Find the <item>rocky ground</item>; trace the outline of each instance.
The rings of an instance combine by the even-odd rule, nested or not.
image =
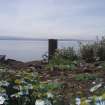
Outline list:
[[[71,100],[72,102],[72,98],[75,97],[79,96],[80,97],[89,97],[95,95],[101,95],[101,93],[105,92],[105,73],[104,62],[86,63],[80,63],[80,64],[76,66],[75,70],[61,70],[57,68],[56,68],[52,70],[46,69],[46,64],[44,64],[40,61],[27,62],[27,63],[22,62],[18,61],[12,60],[9,59],[7,63],[4,65],[7,65],[9,69],[16,70],[33,70],[38,72],[40,76],[40,80],[43,82],[48,82],[52,81],[56,82],[63,83],[63,88],[60,90],[59,91],[60,93],[63,97],[65,105],[67,105],[68,102],[69,104]],[[94,91],[91,91],[92,87],[97,86],[97,85],[101,85],[95,89],[92,90]]]
[[[87,66],[84,70],[84,68],[79,67],[72,71],[61,70],[57,70],[57,69],[52,71],[46,70],[41,71],[40,73],[42,81],[56,81],[60,83],[63,83],[64,84],[64,88],[61,90],[60,90],[63,97],[65,101],[65,103],[71,103],[68,101],[72,101],[72,98],[75,97],[89,97],[93,95],[101,95],[105,90],[104,85],[105,87],[105,70],[99,66],[96,67],[96,66],[92,64],[88,64],[88,68]],[[101,86],[95,90],[96,91],[91,92],[91,88],[99,84],[102,84],[102,86]]]

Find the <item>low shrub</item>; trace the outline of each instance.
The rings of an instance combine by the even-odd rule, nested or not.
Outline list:
[[[59,53],[64,59],[68,59],[72,61],[79,59],[78,58],[77,54],[76,53],[76,52],[73,47],[69,47],[67,48],[61,49]]]
[[[100,61],[105,61],[105,38],[103,37],[101,41],[99,43],[97,47],[97,57],[98,57]]]
[[[95,48],[93,44],[92,45],[86,44],[87,45],[82,45],[80,50],[81,56],[81,58],[85,60],[85,61],[89,63],[90,62],[94,62],[95,60],[95,55],[96,57],[95,53],[95,49],[93,48]]]
[[[76,52],[73,47],[67,47],[69,48],[60,49],[56,50],[56,51],[52,59],[52,61],[53,59],[55,63],[63,64],[67,64],[70,63],[70,62],[78,59],[78,57],[76,53]],[[57,62],[56,63],[56,61],[57,61]]]
[[[91,62],[98,61],[96,60],[101,61],[105,61],[105,38],[103,37],[102,36],[102,40],[98,42],[95,42],[91,44],[81,45],[80,48],[80,52],[81,58],[85,60],[85,61],[89,63]]]
[[[78,58],[78,57],[75,51],[72,47],[67,48],[55,50],[57,51],[55,53],[51,60],[49,60],[49,64],[46,66],[51,69],[52,67],[52,70],[55,66],[56,67],[62,70],[65,69],[73,70],[75,67],[74,60],[77,64],[76,60],[77,62]]]

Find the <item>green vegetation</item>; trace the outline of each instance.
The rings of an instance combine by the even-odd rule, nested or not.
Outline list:
[[[78,62],[78,56],[76,54],[75,50],[71,47],[67,48],[65,48],[60,50],[56,50],[56,51],[52,59],[50,60],[48,65],[46,66],[51,69],[52,68],[57,68],[62,70],[66,69],[67,70],[71,70],[75,69],[75,66]]]
[[[87,45],[82,45],[80,50],[81,56],[81,58],[85,60],[87,62],[94,62],[95,60],[95,54],[94,49],[94,45],[85,44]]]
[[[79,49],[78,47],[79,52],[75,51],[73,47],[66,48],[62,49],[57,49],[51,60],[49,62],[47,66],[48,69],[53,70],[60,70],[58,71],[67,70],[73,70],[74,72],[71,71],[71,80],[75,81],[76,82],[80,82],[81,85],[82,86],[81,82],[82,83],[83,81],[84,83],[86,82],[90,83],[93,82],[92,86],[93,85],[97,84],[97,82],[102,82],[101,79],[103,79],[103,69],[105,69],[105,38],[102,38],[102,40],[95,42],[87,44],[81,44]],[[100,95],[100,94],[105,92],[105,89],[102,87],[93,93],[96,95]],[[86,98],[84,99],[82,99],[82,101],[81,105],[89,105],[87,101],[86,103]],[[79,92],[83,93],[81,89]],[[89,87],[88,87],[89,83],[86,88],[91,88]],[[100,70],[100,74],[99,72],[98,70]],[[75,94],[74,92],[73,96]],[[78,73],[80,74],[75,74]],[[97,71],[97,75],[96,73]],[[83,96],[85,96],[84,94]],[[68,80],[68,77],[67,78]],[[96,103],[96,100],[95,101]]]
[[[85,73],[87,74],[80,74],[76,75],[75,80],[80,81],[87,81],[92,80],[96,80],[97,76],[94,74],[89,74]]]
[[[97,58],[98,56],[100,61],[105,61],[105,38],[103,37],[99,44],[97,46]]]
[[[50,82],[41,82],[37,72],[20,71],[13,72],[9,71],[6,71],[6,69],[1,69],[0,74],[0,96],[4,97],[6,101],[5,100],[4,105],[35,105],[35,101],[38,99],[46,100],[46,99],[50,101],[51,101],[51,103],[57,102],[57,101],[59,94],[53,92],[60,89],[61,89],[63,85],[59,83],[52,82],[48,83]]]
[[[81,58],[85,60],[85,61],[91,63],[89,62],[101,61],[105,61],[105,38],[103,37],[101,41],[97,42],[95,42],[92,44],[81,45],[80,50]]]
[[[74,70],[76,68],[76,64],[77,66],[80,61],[81,63],[81,59],[83,62],[83,60],[88,63],[92,63],[98,61],[105,61],[105,38],[102,38],[102,40],[98,42],[95,42],[91,44],[81,44],[79,50],[81,52],[77,53],[79,52],[75,51],[73,47],[70,47],[62,49],[57,49],[51,60],[50,59],[48,66],[47,64],[47,68],[51,69],[55,68],[63,70]]]
[[[68,47],[70,48],[65,48],[60,50],[56,50],[56,51],[53,57],[50,61],[50,63],[58,65],[61,64],[65,65],[69,64],[73,61],[77,60],[78,58],[75,51],[72,47]]]

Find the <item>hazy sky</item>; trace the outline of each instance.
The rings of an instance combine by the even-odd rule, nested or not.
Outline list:
[[[100,36],[105,34],[105,0],[0,0],[0,36],[8,36],[8,35],[12,36],[27,37],[46,38],[55,38],[53,37],[62,38],[85,38],[92,39],[96,37],[96,35],[99,35]]]

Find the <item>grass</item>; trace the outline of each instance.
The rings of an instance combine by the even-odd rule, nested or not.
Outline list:
[[[83,81],[96,80],[97,77],[96,74],[89,74],[85,73],[87,74],[78,74],[75,76],[75,80],[79,81]]]

